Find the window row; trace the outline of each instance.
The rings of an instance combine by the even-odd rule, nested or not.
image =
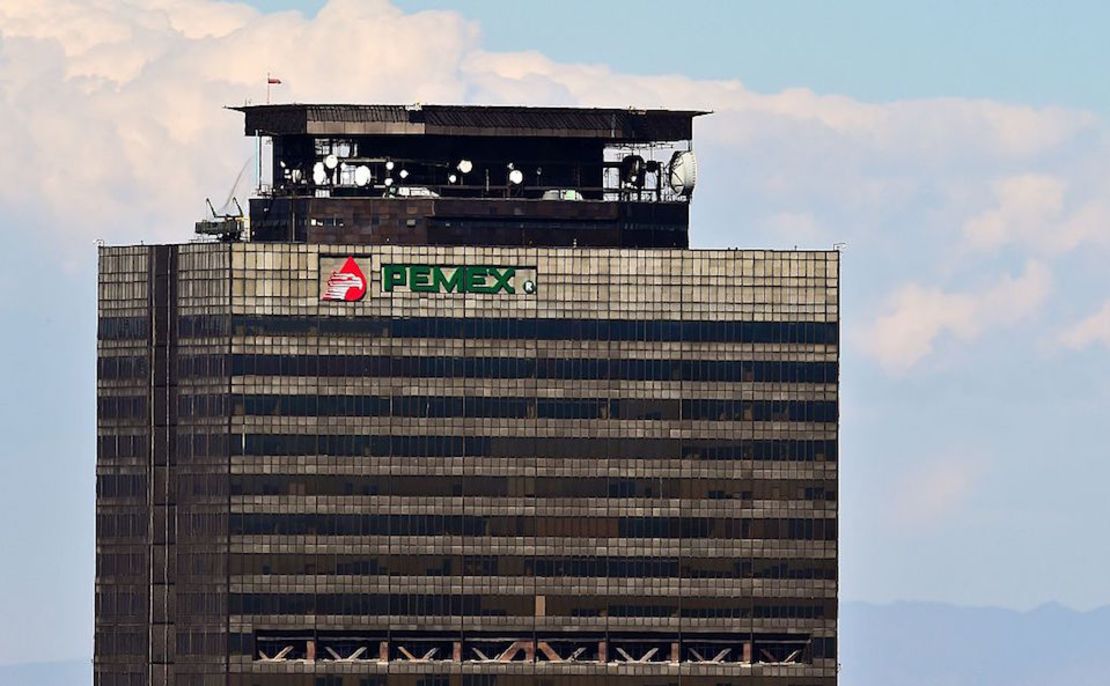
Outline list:
[[[123,512],[104,512],[96,514],[96,537],[98,541],[111,538],[140,538],[145,537],[148,531],[148,512],[135,510]]]
[[[145,661],[147,657],[149,627],[143,626],[112,626],[102,622],[102,616],[97,613],[97,625],[94,636],[95,654],[98,658],[109,658],[119,656],[138,656]],[[135,684],[141,683],[135,680]]]
[[[298,554],[261,553],[232,555],[230,559],[231,574],[239,575],[446,576],[470,576],[628,578],[674,578],[836,580],[836,561],[829,559],[768,559],[588,556],[547,557],[541,556],[421,555]]]
[[[98,460],[122,458],[134,458],[148,455],[150,446],[150,439],[148,434],[127,434],[119,435],[112,433],[97,436],[97,456]]]
[[[790,322],[707,320],[688,321],[611,319],[453,317],[406,318],[267,315],[236,315],[231,318],[231,332],[226,330],[227,318],[219,316],[188,316],[179,318],[179,337],[221,336],[230,333],[240,336],[332,335],[383,338],[421,338],[512,340],[552,340],[722,342],[810,344],[837,344],[839,325],[835,322]]]
[[[839,366],[834,362],[699,360],[490,357],[326,355],[237,354],[232,356],[230,373],[236,375],[349,377],[452,378],[483,379],[533,379],[728,382],[836,383]],[[225,355],[198,355],[178,358],[181,376],[225,376]]]
[[[105,619],[111,618],[116,619],[127,617],[145,619],[148,613],[148,599],[143,586],[120,586],[113,588],[102,588],[97,590],[95,594],[95,612],[97,617]]]
[[[412,396],[273,394],[219,395],[181,395],[178,400],[180,417],[223,417],[230,413],[237,416],[299,416],[534,419],[576,420],[702,421],[789,421],[831,423],[837,421],[837,403],[832,401],[789,401],[714,399],[688,399],[527,398],[488,396]],[[132,401],[136,412],[145,410],[145,397],[101,398],[102,418],[117,418],[111,411],[119,408],[118,418],[124,418],[123,408],[131,409]]]
[[[96,476],[96,497],[101,498],[126,497],[145,497],[147,493],[147,477],[143,474],[101,474]]]
[[[139,379],[148,378],[150,371],[150,365],[147,355],[99,357],[97,361],[97,377],[102,380]]]
[[[234,513],[230,515],[229,530],[232,535],[464,536],[503,536],[697,539],[708,538],[731,539],[836,540],[835,519],[773,518],[751,519],[700,517],[571,517],[375,514],[284,514]]]
[[[483,436],[390,436],[358,434],[246,434],[229,443],[233,455],[279,456],[322,455],[349,456],[446,457],[535,457],[577,459],[659,459],[784,461],[793,462],[836,461],[838,443],[834,440],[730,440],[659,438],[549,438]],[[220,448],[228,436],[199,434],[202,444],[195,448],[211,451]],[[178,440],[179,449],[185,448],[190,441]],[[226,453],[212,452],[206,454],[221,455]]]
[[[251,434],[230,436],[226,433],[208,433],[180,430],[175,438],[175,458],[183,463],[194,457],[223,458],[229,456],[302,456],[323,455],[353,457],[366,456],[423,457],[471,457],[583,459],[675,459],[717,461],[833,462],[837,460],[837,442],[833,440],[776,439],[772,440],[729,440],[650,438],[546,438],[479,436],[395,436],[340,434]],[[151,448],[149,435],[108,433],[97,436],[97,460],[144,457]]]
[[[232,615],[279,615],[444,616],[501,616],[536,617],[536,605],[534,596],[387,594],[328,594],[234,593],[229,595],[229,610]],[[648,597],[639,603],[608,603],[608,597],[573,597],[547,596],[543,615],[550,616],[726,618],[749,619],[820,619],[836,617],[835,603],[816,603],[789,599],[757,602],[733,598],[676,598],[670,603],[653,602]]]
[[[98,319],[98,340],[137,340],[149,338],[150,330],[150,319],[144,315],[136,317],[102,317]]]
[[[829,481],[736,478],[727,480],[659,477],[629,478],[597,476],[564,477],[510,476],[475,476],[341,475],[234,474],[230,478],[230,495],[249,495],[348,496],[361,495],[574,498],[672,498],[724,500],[793,500],[832,501],[836,499],[835,482]],[[229,478],[225,475],[181,475],[178,480],[184,495],[222,495],[218,490]]]
[[[149,419],[147,400],[145,395],[139,396],[101,396],[97,398],[97,413],[98,419],[105,420],[130,419],[134,420]]]
[[[302,335],[350,335],[380,338],[443,338],[447,339],[640,341],[719,342],[818,344],[837,344],[839,326],[834,322],[697,321],[547,318],[423,318],[263,316],[239,315],[232,317],[213,315],[182,316],[178,320],[178,336],[182,338],[226,337],[230,334],[266,336]],[[151,323],[147,316],[133,317],[103,317],[98,320],[98,340],[134,340],[148,338]]]
[[[120,577],[124,576],[141,577],[144,582],[148,579],[149,569],[145,543],[138,546],[132,546],[130,550],[108,552],[102,549],[96,554],[96,577]]]

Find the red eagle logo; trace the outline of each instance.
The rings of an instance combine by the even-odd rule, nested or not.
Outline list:
[[[348,257],[346,261],[341,268],[333,272],[329,277],[325,288],[321,296],[322,301],[344,301],[349,302],[361,300],[365,296],[367,289],[365,276],[358,266],[353,257]]]

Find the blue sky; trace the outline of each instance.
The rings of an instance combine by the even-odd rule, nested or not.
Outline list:
[[[1110,23],[1110,4],[1089,1],[1023,2],[942,0],[926,3],[901,3],[861,0],[851,2],[716,0],[642,0],[636,3],[565,0],[555,5],[503,0],[400,0],[394,4],[407,11],[453,9],[480,23],[484,44],[488,49],[513,51],[536,50],[558,61],[606,64],[625,73],[648,74],[677,73],[697,78],[742,80],[751,89],[768,92],[796,86],[879,102],[907,98],[938,97],[989,98],[1020,103],[1110,110],[1110,90],[1098,87],[1100,67],[1107,61],[1106,28]],[[253,6],[270,11],[295,9],[310,15],[325,3],[321,0],[252,0]]]
[[[1081,609],[1110,604],[1104,573],[1110,554],[1097,529],[1110,513],[1103,494],[1110,472],[1103,430],[1110,416],[1110,291],[1104,263],[1110,250],[1110,91],[1099,86],[1110,64],[1109,5],[1090,3],[799,3],[682,2],[438,3],[425,0],[225,3],[205,0],[66,5],[58,0],[16,0],[0,9],[0,159],[0,222],[10,247],[0,253],[0,430],[7,439],[0,448],[0,547],[8,560],[0,587],[0,664],[91,654],[96,239],[117,243],[185,241],[207,195],[221,198],[252,149],[238,117],[220,106],[264,99],[267,71],[283,78],[274,100],[701,106],[716,113],[698,121],[695,135],[701,166],[692,232],[696,246],[819,247],[845,241],[842,464],[842,590],[846,600],[924,600],[1025,609],[1053,600]]]

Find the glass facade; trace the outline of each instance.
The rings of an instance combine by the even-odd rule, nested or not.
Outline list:
[[[825,686],[836,683],[838,311],[838,253],[807,252],[301,245],[250,243],[108,248],[101,251],[98,391],[96,679],[99,686],[368,686],[372,684],[767,684]],[[531,275],[531,286],[506,293],[385,289],[381,275],[386,265],[501,265]],[[365,297],[348,303],[320,300],[331,274],[351,256],[367,279]]]

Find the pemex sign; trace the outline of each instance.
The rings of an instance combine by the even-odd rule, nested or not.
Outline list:
[[[381,265],[377,279],[381,293],[389,295],[400,293],[443,294],[477,294],[499,296],[533,296],[537,291],[536,268],[529,266],[516,266],[481,264],[443,265],[415,263],[389,263]],[[369,286],[370,258],[320,256],[321,285],[320,296],[321,301],[348,302],[360,301],[371,290]]]
[[[508,266],[476,265],[387,264],[382,266],[381,273],[382,292],[387,293],[402,290],[425,293],[471,293],[515,295],[521,293],[530,295],[536,292],[535,269]],[[518,271],[530,272],[521,276]]]

